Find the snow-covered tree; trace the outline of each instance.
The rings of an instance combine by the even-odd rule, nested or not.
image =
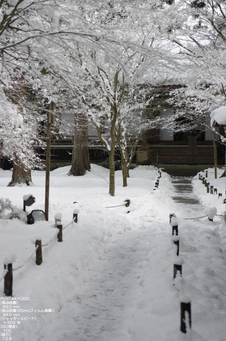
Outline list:
[[[36,147],[43,137],[38,141],[37,129],[30,130],[30,118],[44,126],[47,118],[47,107],[52,102],[56,103],[56,108],[64,109],[67,98],[63,99],[62,93],[65,91],[58,73],[60,67],[62,75],[65,68],[69,69],[64,60],[65,53],[60,43],[70,35],[86,41],[91,37],[95,40],[95,33],[91,32],[87,20],[83,19],[85,14],[80,5],[80,1],[74,1],[42,0],[38,1],[24,0],[2,0],[0,4],[0,66],[1,98],[5,98],[2,107],[8,102],[9,109],[14,102],[14,116],[10,115],[10,110],[4,113],[7,125],[16,131],[15,121],[20,123],[17,128],[26,130],[27,123],[27,133],[23,135],[23,139],[19,139],[16,144],[11,139],[13,135],[8,134],[6,129],[1,137],[2,143],[6,146],[10,141],[14,149],[13,153],[5,148],[2,153],[13,161],[14,169],[12,184],[20,178],[19,182],[31,183],[30,170],[36,159],[33,148],[35,140]],[[28,92],[35,94],[35,100],[28,100]],[[25,158],[29,154],[34,156]],[[29,172],[29,181],[26,179]]]
[[[162,18],[161,13],[162,3],[127,1],[120,3],[105,1],[74,1],[69,0],[61,1],[53,0],[43,1],[19,0],[14,2],[0,1],[1,41],[0,46],[2,75],[1,80],[7,90],[13,87],[15,68],[17,72],[17,79],[23,78],[25,86],[29,86],[40,93],[42,98],[46,99],[48,103],[54,102],[58,108],[64,109],[68,108],[67,99],[77,104],[74,111],[78,113],[77,117],[84,121],[88,110],[90,119],[101,132],[99,136],[109,152],[110,164],[113,164],[116,141],[116,130],[125,136],[125,122],[131,121],[123,118],[135,112],[142,105],[128,98],[134,97],[134,89],[139,84],[146,83],[150,84],[166,80],[170,72],[175,70],[175,63],[166,50],[167,45],[165,41],[161,39],[161,28]],[[128,146],[123,139],[118,139],[118,144],[123,140],[120,149],[125,151]],[[107,122],[111,122],[108,128],[110,140],[102,133],[107,127]],[[111,185],[114,178],[112,168],[110,172]],[[26,122],[26,111],[23,106],[24,117]],[[109,192],[114,195],[114,185]],[[22,110],[18,106],[18,114]],[[81,134],[84,139],[87,134]],[[126,155],[122,153],[123,159]]]
[[[98,27],[100,31],[100,39],[89,42],[76,38],[65,39],[61,42],[65,52],[66,67],[60,77],[69,91],[71,100],[77,108],[78,116],[84,121],[88,110],[89,119],[93,123],[97,130],[99,138],[109,153],[110,183],[109,193],[114,196],[114,180],[115,148],[117,144],[121,152],[121,158],[123,163],[124,175],[128,173],[128,168],[130,164],[144,125],[141,125],[142,115],[142,108],[146,106],[144,93],[149,91],[150,84],[166,80],[171,72],[175,72],[175,63],[166,52],[165,45],[159,37],[159,28],[155,23],[139,21],[141,17],[138,7],[125,3],[116,5],[104,2],[94,11],[89,13],[89,20],[93,27]],[[111,34],[111,41],[108,37],[101,38],[105,34]],[[86,130],[82,135],[85,146]],[[140,85],[146,82],[146,89]],[[75,140],[75,148],[79,148],[76,140]],[[86,127],[83,122],[79,128]],[[77,137],[81,133],[77,129]],[[131,153],[127,151],[131,146]],[[154,15],[150,10],[149,15]]]
[[[207,120],[211,111],[220,106],[225,105],[226,101],[226,70],[225,66],[226,52],[226,27],[225,23],[226,17],[226,1],[210,0],[187,1],[183,0],[175,2],[167,8],[167,14],[171,19],[171,23],[165,21],[162,28],[163,34],[171,40],[175,45],[175,58],[179,58],[181,63],[184,67],[184,71],[181,78],[181,83],[185,86],[179,88],[171,93],[175,105],[177,109],[175,119],[177,120],[172,120],[172,128],[175,122],[183,121],[181,128],[188,129],[197,126],[201,129],[208,127],[210,130],[210,119]]]
[[[50,23],[51,19],[46,16],[47,12],[47,6],[49,10],[50,2],[24,0],[8,1],[4,0],[0,2],[0,64],[1,72],[0,81],[1,85],[0,90],[0,102],[2,123],[1,126],[1,138],[3,147],[2,154],[13,161],[13,176],[10,185],[18,183],[31,184],[31,167],[34,166],[37,159],[34,149],[34,145],[38,145],[37,121],[41,119],[37,117],[38,110],[32,98],[33,90],[40,86],[41,71],[43,67],[40,63],[40,59],[35,55],[42,43],[31,39],[37,37],[50,30]]]
[[[2,150],[1,151],[2,155],[13,161],[14,166],[12,180],[9,184],[13,186],[16,183],[29,185],[31,182],[31,175],[30,170],[32,165],[34,166],[38,159],[33,147],[38,144],[37,133],[37,123],[35,118],[31,113],[25,112],[25,106],[20,111],[18,100],[17,104],[9,101],[3,91],[0,91],[0,103],[1,101],[0,110],[1,121],[0,130],[0,138],[2,146]]]

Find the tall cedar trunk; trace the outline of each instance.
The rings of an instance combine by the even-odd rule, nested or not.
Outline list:
[[[17,152],[15,151],[13,159],[13,169],[12,178],[8,186],[12,186],[24,184],[29,185],[32,183],[31,174],[31,169],[27,169],[21,160]],[[24,112],[24,109],[22,101],[25,100],[26,92],[24,79],[23,75],[20,75],[20,77],[15,76],[15,81],[13,97],[13,102],[17,105],[18,109],[18,111],[22,116],[24,115],[23,110]]]
[[[29,185],[32,183],[31,174],[31,170],[26,168],[16,155],[15,155],[14,159],[13,168],[12,179],[8,185],[9,186],[21,185],[24,184]]]
[[[88,145],[88,127],[87,118],[82,114],[77,114],[75,118],[75,131],[74,142],[72,158],[72,163],[71,168],[69,174],[75,176],[81,176],[85,174],[88,169],[89,172],[90,168],[90,163]]]

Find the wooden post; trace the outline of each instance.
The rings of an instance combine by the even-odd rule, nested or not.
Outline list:
[[[187,325],[188,323],[191,330],[191,302],[181,302],[181,324],[180,328],[181,332],[186,333],[187,333],[187,329],[188,325]]]
[[[173,213],[172,212],[169,216],[169,223],[171,223],[172,218],[177,216]]]
[[[55,226],[56,228],[58,224],[61,224],[62,216],[62,214],[61,213],[57,213],[57,215],[56,213],[54,217],[55,221]]]
[[[6,296],[12,296],[13,281],[12,264],[13,263],[8,263],[10,264],[4,264],[4,270],[7,271],[4,277],[4,292]]]
[[[211,185],[210,188],[210,194],[213,194],[213,185]]]
[[[78,223],[78,214],[77,213],[73,213],[73,219],[75,223]]]
[[[42,263],[42,241],[40,240],[36,240],[35,244],[36,250],[36,263],[37,265],[41,265]]]
[[[217,194],[217,188],[214,188],[214,194]]]
[[[57,233],[58,242],[62,242],[63,241],[62,232],[63,228],[61,223],[56,225],[58,226],[57,227],[59,230],[58,235]]]
[[[178,225],[174,225],[176,226],[172,226],[172,235],[174,235],[174,231],[177,236],[178,234]]]
[[[73,221],[76,223],[78,223],[78,217],[79,209],[76,208],[73,212]]]
[[[61,220],[60,219],[56,219],[55,217],[55,227],[58,227],[58,224],[61,224]]]
[[[176,253],[178,257],[179,255],[179,238],[178,240],[174,240],[174,243],[177,247],[177,252]]]
[[[177,275],[177,271],[179,271],[181,276],[182,276],[182,264],[174,264],[173,273],[173,279],[175,279]]]

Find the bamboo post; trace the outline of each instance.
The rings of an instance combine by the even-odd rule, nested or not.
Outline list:
[[[13,286],[13,276],[12,267],[12,263],[8,263],[10,264],[4,264],[4,270],[7,271],[4,277],[4,292],[6,296],[12,296]]]
[[[191,330],[191,302],[181,302],[181,324],[180,328],[181,332],[186,333],[187,333],[187,328],[189,327]]]
[[[42,263],[42,241],[40,240],[36,240],[35,244],[36,250],[36,265],[41,265]]]
[[[57,227],[59,230],[58,235],[57,233],[58,242],[62,242],[63,240],[62,232],[63,228],[62,224],[60,223],[56,225],[58,226]]]

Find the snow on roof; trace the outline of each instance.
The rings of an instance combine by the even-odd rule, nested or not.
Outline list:
[[[222,106],[218,108],[211,112],[210,116],[211,118],[211,126],[214,126],[215,124],[216,123],[220,125],[226,125],[226,106]]]

